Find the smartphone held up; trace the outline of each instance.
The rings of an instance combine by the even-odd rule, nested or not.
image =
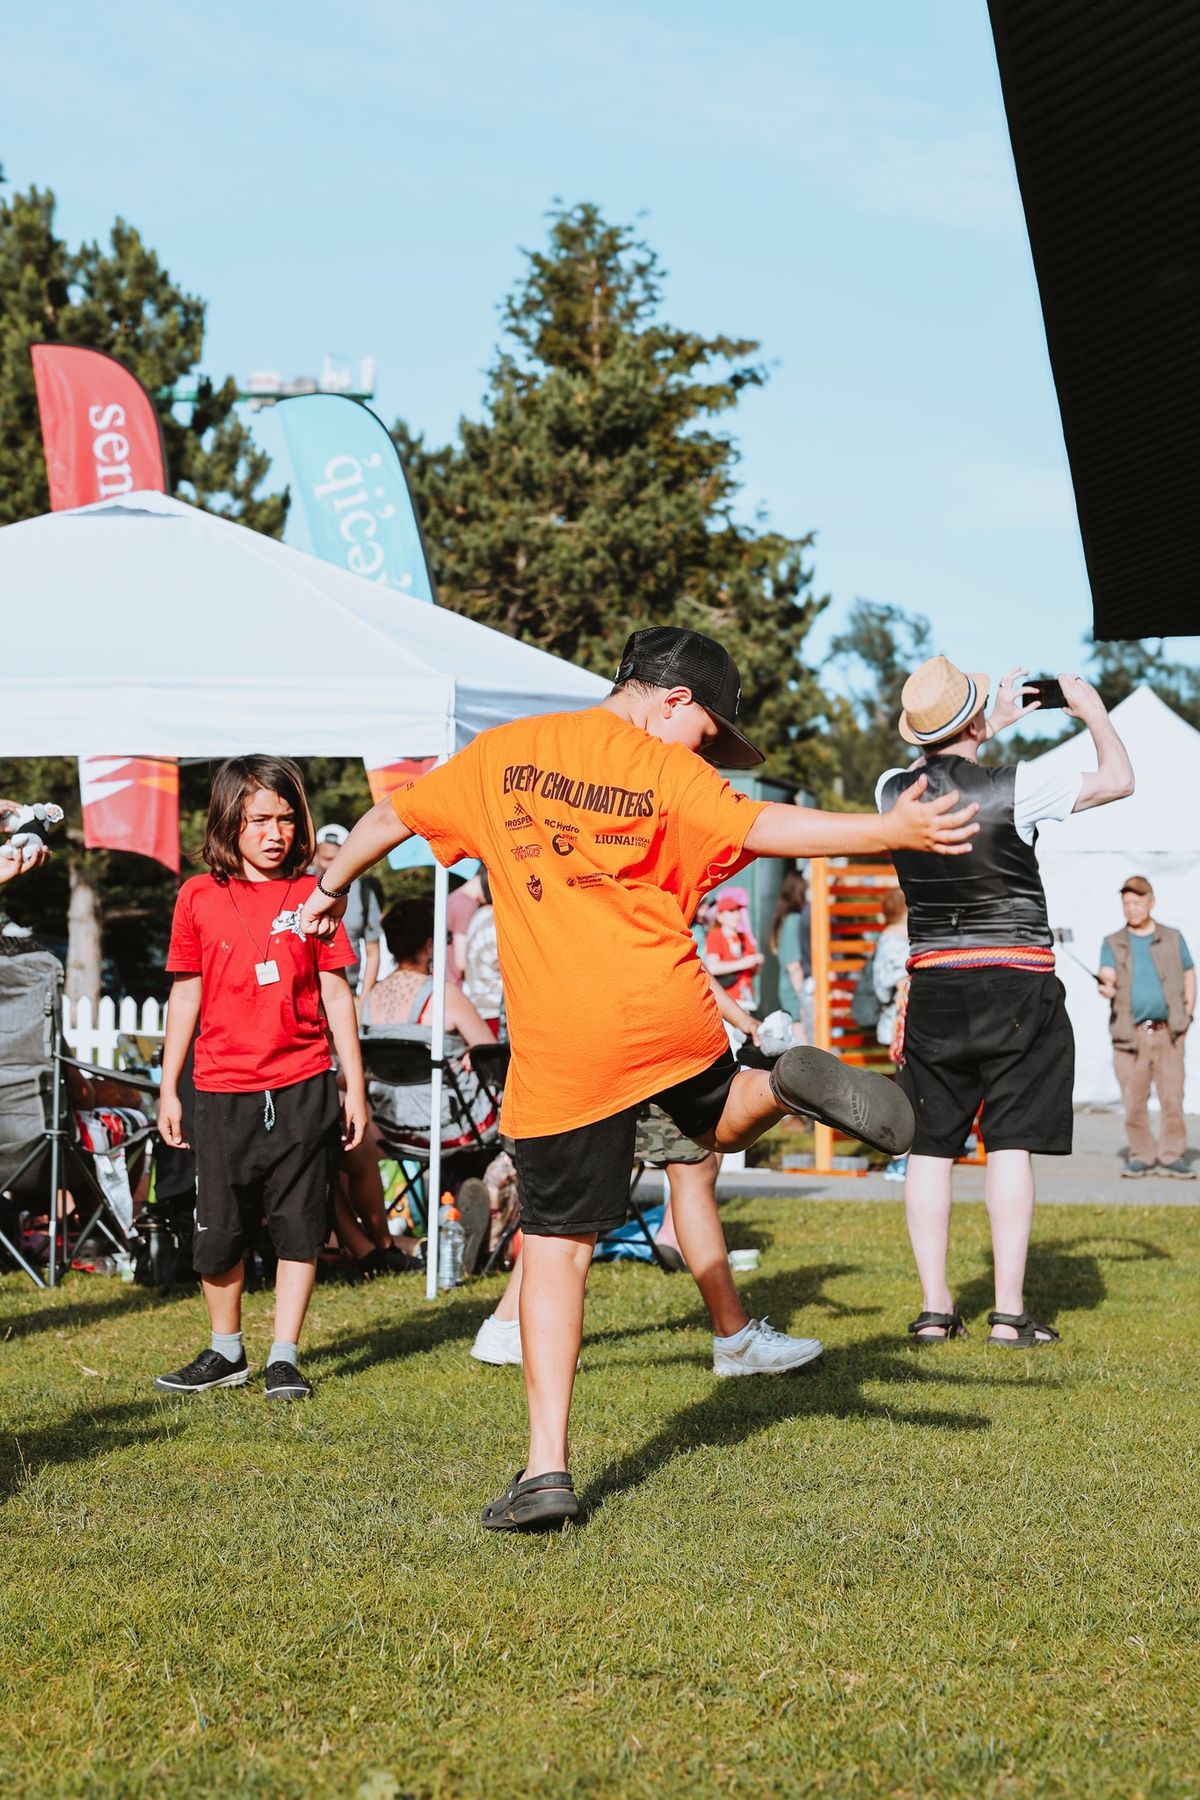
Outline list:
[[[1042,710],[1065,709],[1067,704],[1060,681],[1056,678],[1046,678],[1029,679],[1025,685],[1025,691],[1028,696],[1027,706],[1037,704]]]

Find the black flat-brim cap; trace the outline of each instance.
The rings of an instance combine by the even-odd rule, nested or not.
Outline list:
[[[720,727],[719,737],[703,748],[702,757],[717,767],[742,770],[760,766],[765,756],[735,725],[741,699],[740,677],[734,660],[720,644],[700,632],[670,627],[649,627],[632,634],[626,644],[616,678],[618,683],[635,679],[663,688],[686,687]]]

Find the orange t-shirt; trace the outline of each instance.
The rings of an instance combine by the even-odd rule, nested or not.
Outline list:
[[[512,1055],[501,1125],[510,1137],[534,1137],[572,1129],[616,1113],[709,1067],[727,1048],[726,1034],[688,926],[700,897],[754,859],[742,847],[762,804],[746,799],[698,756],[680,744],[668,745],[603,707],[526,719],[484,732],[455,756],[392,797],[397,816],[448,866],[465,856],[479,857],[490,874]]]

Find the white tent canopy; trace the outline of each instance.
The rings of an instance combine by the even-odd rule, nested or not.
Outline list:
[[[598,677],[472,621],[357,577],[247,529],[158,493],[138,493],[75,511],[52,514],[0,529],[0,593],[4,598],[6,662],[12,674],[0,723],[0,751],[10,756],[115,754],[223,756],[267,748],[286,755],[360,755],[373,767],[403,756],[445,755],[485,728],[515,717],[593,704],[607,689]]]
[[[1103,1104],[1119,1100],[1108,1028],[1108,1011],[1087,973],[1066,952],[1071,951],[1090,969],[1098,969],[1102,940],[1124,924],[1119,890],[1128,874],[1145,873],[1155,889],[1155,916],[1183,932],[1193,956],[1200,963],[1200,735],[1147,688],[1139,688],[1113,710],[1112,721],[1130,753],[1137,790],[1130,798],[1040,827],[1037,848],[1052,926],[1071,929],[1074,941],[1058,950],[1058,972],[1064,983],[1076,1041],[1075,1104]],[[1089,733],[1082,731],[1036,760],[1038,769],[1094,770],[1097,762]],[[1193,1031],[1187,1041],[1187,1110],[1200,1112],[1200,1032]]]
[[[373,768],[403,757],[446,756],[486,728],[517,717],[590,706],[609,690],[602,679],[468,619],[380,586],[157,492],[137,493],[94,506],[45,516],[0,529],[0,578],[9,680],[0,722],[0,753],[11,756],[124,754],[222,757],[250,752],[361,757]],[[432,1057],[443,1055],[447,873],[438,868],[435,881]],[[432,1070],[428,1295],[436,1293],[441,1070]]]

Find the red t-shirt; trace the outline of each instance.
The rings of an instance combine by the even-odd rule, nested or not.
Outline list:
[[[346,969],[356,960],[342,927],[328,943],[313,937],[301,940],[293,931],[271,932],[278,913],[299,908],[316,885],[313,874],[259,883],[236,880],[222,886],[208,873],[188,880],[177,895],[167,965],[168,972],[202,976],[200,1020],[195,1049],[195,1085],[203,1092],[255,1092],[289,1086],[331,1069],[326,1019],[321,1005],[319,972]],[[274,962],[280,979],[261,986],[256,975],[256,964]]]
[[[705,944],[706,957],[721,961],[735,961],[753,953],[753,946],[736,933],[727,934],[719,927],[711,927],[707,934]],[[735,1001],[744,1006],[753,1002],[754,982],[752,971],[747,970],[715,977]]]

